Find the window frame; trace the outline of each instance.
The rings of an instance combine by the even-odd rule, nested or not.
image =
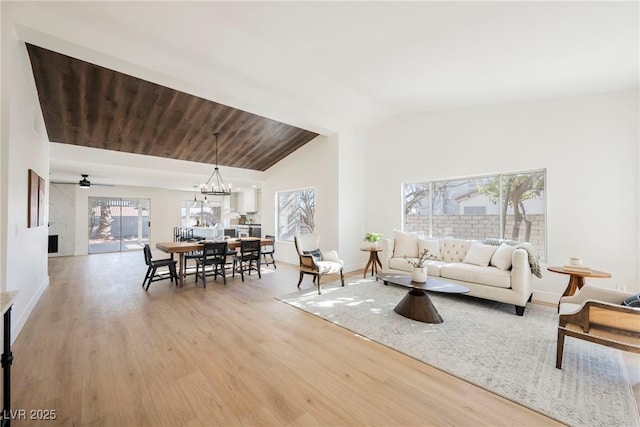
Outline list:
[[[401,183],[402,205],[402,230],[407,231],[420,231],[415,228],[407,230],[408,219],[407,208],[407,186],[422,186],[423,191],[428,187],[428,194],[421,199],[422,204],[418,203],[418,207],[411,208],[420,211],[427,211],[422,215],[427,217],[425,229],[421,230],[430,237],[442,238],[453,237],[445,235],[433,235],[434,229],[433,219],[434,215],[434,189],[435,185],[448,182],[479,180],[489,178],[497,179],[499,183],[496,206],[502,207],[504,203],[504,177],[541,174],[542,186],[538,199],[542,200],[542,212],[536,215],[542,215],[544,223],[540,230],[543,235],[534,245],[538,251],[542,263],[548,259],[547,240],[547,172],[546,168],[516,171],[448,178],[442,178],[423,181],[405,182]],[[508,232],[504,222],[514,215],[513,208],[508,206],[505,218],[501,208],[498,213],[499,219],[498,239],[511,239],[504,236]],[[459,237],[455,238],[478,240],[478,237]],[[521,234],[520,239],[524,241]]]
[[[276,232],[276,240],[282,242],[289,242],[293,243],[295,234],[305,234],[314,232],[315,228],[315,219],[316,203],[317,197],[315,187],[306,187],[302,188],[277,191],[275,194],[275,210]],[[304,207],[302,206],[304,199],[300,198],[300,205],[295,208],[296,212],[282,212],[281,198],[288,194],[298,194],[298,198],[304,192],[311,192],[312,205],[306,207],[307,211],[307,215],[311,214],[311,219],[310,224],[302,224],[301,220]],[[284,215],[289,218],[289,222],[285,224],[283,220]]]

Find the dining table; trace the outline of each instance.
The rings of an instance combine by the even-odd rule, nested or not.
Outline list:
[[[199,240],[201,241],[178,241],[160,242],[156,243],[156,248],[166,253],[170,254],[172,259],[173,259],[174,254],[178,254],[179,258],[178,263],[179,271],[178,278],[180,287],[184,287],[184,280],[186,276],[186,271],[185,254],[190,252],[201,251],[206,241]],[[274,243],[273,239],[259,238],[244,238],[240,239],[230,239],[226,240],[228,249],[235,249],[240,247],[243,240],[260,240],[262,246],[273,245]]]

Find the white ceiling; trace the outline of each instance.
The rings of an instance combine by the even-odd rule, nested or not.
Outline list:
[[[42,2],[33,9],[40,19],[27,18],[18,32],[24,40],[92,62],[244,110],[324,134],[352,128],[366,129],[397,114],[595,93],[639,87],[639,2],[452,2],[181,2]],[[79,157],[80,166],[56,156],[58,150],[52,150],[52,178],[58,170],[77,175],[92,165]],[[201,175],[188,173],[165,184],[160,178],[151,180],[160,186],[189,188],[207,178],[210,167]],[[104,181],[115,179],[107,167],[103,165]],[[136,167],[131,167],[128,183],[135,182]]]

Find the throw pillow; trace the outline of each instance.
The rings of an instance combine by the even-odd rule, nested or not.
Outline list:
[[[418,241],[419,237],[424,237],[424,232],[412,232],[408,233],[397,230],[394,230],[394,246],[393,257],[401,257],[405,256],[413,258],[418,258]]]
[[[635,307],[640,308],[640,294],[638,294],[630,296],[623,301],[622,305],[630,307]]]
[[[516,246],[509,245],[505,243],[499,245],[496,250],[493,254],[490,261],[490,265],[494,266],[501,270],[505,271],[511,268],[512,264],[512,256],[516,249]]]
[[[428,249],[429,256],[430,258],[439,260],[441,259],[440,250],[440,244],[438,239],[418,239],[418,254],[422,253],[424,249]]]
[[[315,261],[322,261],[323,259],[321,252],[319,249],[314,249],[316,250],[307,251],[303,251],[303,254],[306,255],[310,255],[313,257]]]
[[[486,267],[488,266],[492,256],[497,249],[497,246],[487,245],[482,244],[478,243],[474,243],[469,249],[462,262],[465,263]]]

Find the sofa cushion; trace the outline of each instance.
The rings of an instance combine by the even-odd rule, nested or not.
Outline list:
[[[424,249],[427,249],[430,257],[436,260],[441,260],[440,249],[440,244],[439,239],[420,238],[418,241],[418,254],[422,253]]]
[[[341,268],[342,270],[342,265],[338,263],[330,261],[316,261],[316,264],[321,275],[322,274],[330,274],[340,272]]]
[[[511,275],[509,271],[504,271],[494,267],[481,267],[476,265],[463,263],[455,263],[443,265],[440,270],[441,277],[468,282],[476,283],[495,287],[506,288],[511,288]]]
[[[423,232],[403,232],[399,230],[394,230],[394,246],[393,257],[397,257],[401,258],[405,256],[413,258],[418,258],[418,239],[425,236]]]
[[[497,246],[480,244],[481,243],[473,243],[463,259],[463,263],[477,265],[477,266],[486,267],[489,265],[492,256],[497,249]]]
[[[441,261],[435,260],[430,260],[432,261],[427,261],[427,270],[428,276],[435,277],[440,277],[441,275],[441,267],[444,265],[448,264]]]
[[[458,239],[452,238],[444,238],[440,240],[440,248],[441,260],[445,262],[462,262],[465,256],[473,241],[469,240]]]
[[[412,267],[405,258],[394,258],[389,259],[389,268],[391,269],[405,271],[411,273]],[[444,262],[435,260],[430,260],[426,262],[428,276],[436,277],[440,277],[440,271],[442,266],[448,264]],[[414,261],[417,259],[413,259]]]
[[[501,243],[496,250],[492,256],[490,261],[490,265],[494,266],[502,270],[509,270],[512,265],[512,258],[513,254],[517,248],[516,246],[509,245],[505,243]]]
[[[412,268],[412,267],[404,258],[400,257],[394,257],[389,260],[389,268],[404,271],[410,272]]]

